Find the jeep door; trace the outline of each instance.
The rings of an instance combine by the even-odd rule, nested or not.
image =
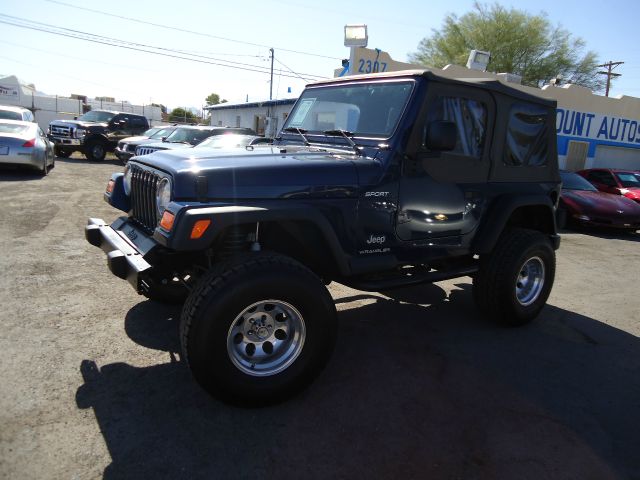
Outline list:
[[[432,82],[428,86],[427,94],[408,143],[407,154],[403,161],[399,189],[399,202],[396,223],[396,232],[399,238],[405,241],[452,237],[449,243],[460,244],[463,236],[477,227],[485,199],[487,181],[490,169],[490,146],[495,115],[495,102],[490,94],[478,88]],[[439,145],[439,138],[433,139],[443,124],[451,134],[448,146]],[[455,146],[453,134],[455,125]]]

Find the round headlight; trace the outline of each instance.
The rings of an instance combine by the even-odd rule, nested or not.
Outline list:
[[[159,215],[161,216],[171,200],[171,184],[168,178],[164,177],[166,178],[161,179],[158,185],[156,193],[156,203]]]
[[[131,189],[132,174],[132,170],[128,164],[127,164],[124,171],[123,185],[124,189],[126,195],[130,195]]]

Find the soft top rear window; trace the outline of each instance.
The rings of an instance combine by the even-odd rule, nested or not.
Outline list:
[[[548,117],[548,110],[538,105],[522,102],[512,104],[506,138],[504,162],[508,165],[517,166],[543,166],[547,164],[550,131]]]

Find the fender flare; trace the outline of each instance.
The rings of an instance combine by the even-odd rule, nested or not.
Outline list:
[[[168,248],[180,251],[195,251],[207,249],[225,229],[233,225],[263,222],[294,221],[307,222],[317,227],[327,244],[339,270],[343,274],[347,275],[350,271],[349,256],[344,251],[328,219],[318,210],[301,205],[290,205],[284,206],[271,203],[258,206],[225,206],[181,208],[176,213],[174,224],[177,228],[170,234],[157,227],[154,233],[154,239]],[[200,239],[190,239],[190,233],[197,220],[210,220],[211,224]],[[173,211],[170,204],[168,210]]]
[[[484,215],[487,220],[477,233],[473,241],[471,250],[475,254],[485,254],[492,251],[513,212],[522,207],[543,207],[547,209],[553,231],[547,233],[551,236],[557,236],[554,212],[554,206],[551,200],[548,196],[540,194],[534,194],[532,195],[502,195],[495,198],[488,210]]]

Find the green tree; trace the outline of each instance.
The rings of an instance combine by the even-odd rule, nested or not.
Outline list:
[[[539,87],[560,75],[562,81],[584,86],[596,91],[602,90],[605,82],[603,76],[596,74],[598,61],[593,51],[585,51],[585,42],[561,27],[551,25],[546,13],[535,15],[514,8],[508,9],[498,4],[486,5],[475,2],[473,10],[459,17],[448,13],[440,30],[433,30],[431,36],[425,38],[419,43],[417,51],[409,56],[411,62],[441,68],[448,64],[465,65],[471,49],[491,52],[491,59],[487,69],[494,72],[514,73],[522,76],[522,84]]]
[[[155,106],[160,108],[162,113],[165,114],[167,113],[167,107],[165,105],[156,103],[153,103],[150,105]]]
[[[219,95],[215,93],[213,93],[206,97],[205,101],[207,105],[216,105],[221,103],[225,103],[227,102],[226,98],[221,100]]]
[[[193,123],[198,123],[198,118],[190,111],[180,107],[173,109],[170,114],[169,118],[169,122]]]

